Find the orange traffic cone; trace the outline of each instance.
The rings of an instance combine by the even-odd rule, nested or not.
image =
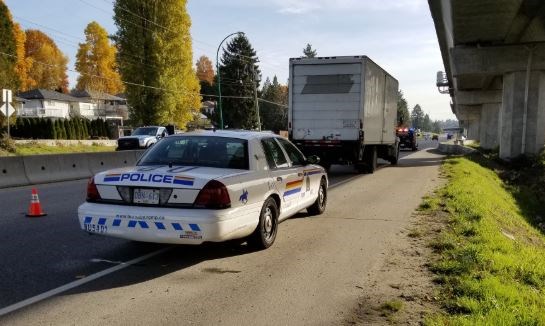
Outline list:
[[[25,215],[28,217],[39,217],[46,216],[47,214],[43,212],[41,206],[38,195],[37,190],[33,187],[32,192],[31,202],[30,204],[28,213]]]

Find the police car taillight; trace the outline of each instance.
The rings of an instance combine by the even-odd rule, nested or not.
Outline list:
[[[94,182],[94,177],[91,177],[88,182],[87,189],[87,201],[92,202],[100,200],[101,198],[96,185]]]
[[[231,203],[229,195],[227,189],[224,184],[216,180],[210,180],[205,186],[199,193],[193,205],[198,208],[221,209],[230,207]]]

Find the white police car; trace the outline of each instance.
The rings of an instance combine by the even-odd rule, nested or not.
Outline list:
[[[110,170],[96,175],[90,179],[87,189],[87,201],[79,207],[78,214],[81,228],[87,232],[139,241],[181,244],[196,244],[246,238],[249,244],[257,248],[266,248],[273,244],[276,237],[279,222],[306,208],[310,215],[322,214],[326,208],[328,180],[324,169],[316,164],[320,160],[316,157],[306,158],[293,144],[284,138],[270,133],[223,131],[203,131],[170,136],[163,139],[145,153],[135,167]]]

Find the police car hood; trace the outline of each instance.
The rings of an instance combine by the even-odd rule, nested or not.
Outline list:
[[[227,169],[219,168],[191,166],[175,166],[171,167],[165,166],[137,166],[130,168],[125,168],[110,170],[95,175],[94,180],[97,185],[154,187],[161,188],[171,188],[202,189],[208,181],[238,174],[245,174],[249,172],[248,170]]]

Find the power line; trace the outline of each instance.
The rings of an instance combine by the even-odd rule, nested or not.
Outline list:
[[[142,84],[125,81],[120,81],[124,84],[133,86],[174,93],[180,93],[192,96],[196,95],[188,92],[189,91],[179,90],[174,90]],[[64,68],[68,71],[79,73],[72,69],[64,67],[63,65],[54,64],[50,64],[40,61],[34,60],[33,62],[44,66],[51,67],[59,67]],[[114,81],[113,79],[105,77],[87,73],[80,73],[81,74],[92,78],[96,78],[104,80]],[[245,96],[225,96],[221,96],[225,98],[248,99],[253,99],[253,97]],[[7,53],[0,51],[0,54],[8,57],[17,58],[17,55]],[[258,100],[277,105],[284,106],[283,104],[279,103],[272,102],[264,99],[258,99]],[[220,97],[214,94],[197,94],[200,96],[213,97]]]

